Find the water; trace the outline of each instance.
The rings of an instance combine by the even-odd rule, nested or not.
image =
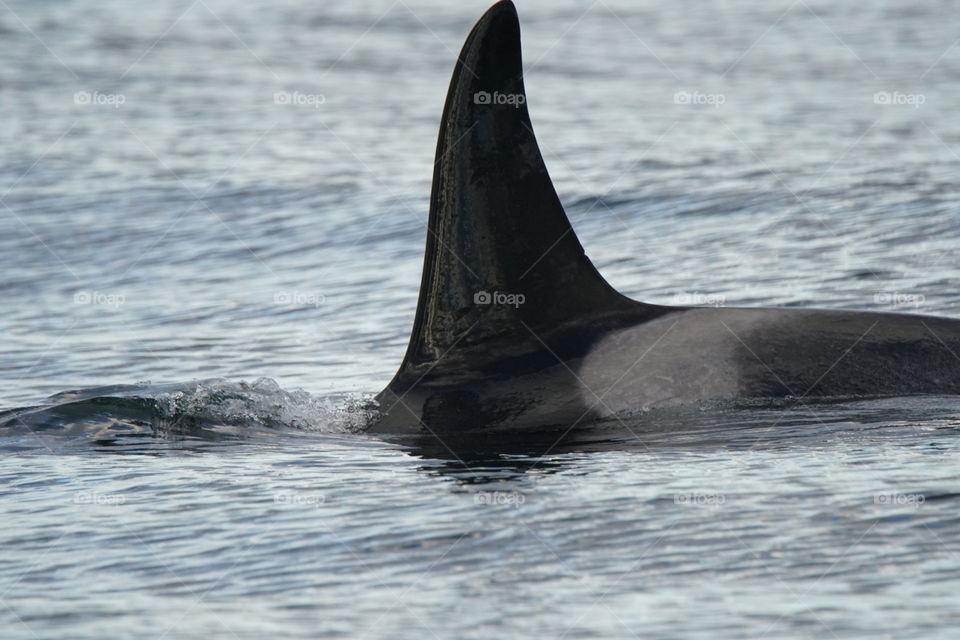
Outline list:
[[[960,564],[958,403],[952,397],[771,404],[643,415],[594,427],[560,443],[556,434],[384,440],[363,433],[371,397],[386,384],[402,357],[415,308],[436,129],[455,53],[487,2],[255,2],[81,3],[8,1],[0,7],[0,279],[5,307],[0,323],[0,492],[0,620],[9,638],[518,637],[953,637]],[[592,4],[533,0],[520,3],[531,114],[551,173],[587,251],[613,285],[648,302],[816,306],[960,315],[957,281],[960,63],[955,4],[723,2],[703,6],[612,0]]]

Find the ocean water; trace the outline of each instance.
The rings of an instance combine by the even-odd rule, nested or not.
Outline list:
[[[947,397],[784,402],[638,415],[574,433],[384,439],[365,433],[373,396],[389,381],[403,355],[416,304],[437,126],[456,52],[487,3],[414,0],[311,3],[207,0],[148,3],[3,0],[0,4],[0,287],[0,618],[3,638],[326,638],[653,637],[952,638],[960,624],[960,400]],[[893,310],[960,317],[960,119],[960,15],[956,2],[848,4],[819,1],[686,3],[519,1],[529,106],[548,167],[588,254],[616,288],[646,302]]]

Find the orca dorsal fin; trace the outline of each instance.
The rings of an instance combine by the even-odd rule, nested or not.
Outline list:
[[[445,375],[468,368],[482,368],[494,358],[504,358],[544,348],[558,328],[597,321],[612,315],[637,314],[644,305],[622,296],[603,279],[586,255],[569,222],[549,176],[532,129],[525,98],[518,17],[513,2],[502,0],[486,12],[467,37],[454,71],[442,117],[436,155],[423,274],[415,321],[405,360],[390,387],[399,393],[429,374]]]

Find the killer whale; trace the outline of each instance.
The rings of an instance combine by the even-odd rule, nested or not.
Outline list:
[[[929,316],[814,309],[678,307],[649,304],[626,298],[609,285],[591,263],[570,224],[545,167],[529,117],[523,79],[518,15],[511,0],[502,0],[488,10],[468,35],[454,70],[443,112],[436,152],[423,271],[415,319],[405,357],[394,378],[376,398],[380,415],[371,430],[382,432],[465,431],[492,427],[517,428],[570,427],[598,418],[652,408],[754,398],[960,394],[960,321]]]

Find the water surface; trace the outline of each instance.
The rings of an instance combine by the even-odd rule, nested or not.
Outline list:
[[[371,397],[387,383],[402,357],[415,308],[437,126],[456,51],[487,2],[224,2],[8,2],[0,6],[0,289],[6,307],[0,321],[0,511],[0,622],[10,638],[517,637],[950,637],[959,624],[958,403],[954,398],[858,399],[839,403],[802,401],[639,415],[592,426],[558,442],[560,433],[381,439],[363,433]],[[548,167],[589,256],[616,287],[636,299],[663,304],[787,305],[911,312],[960,317],[959,271],[960,51],[954,3],[722,2],[696,5],[608,0],[592,3],[520,2],[529,105]]]

